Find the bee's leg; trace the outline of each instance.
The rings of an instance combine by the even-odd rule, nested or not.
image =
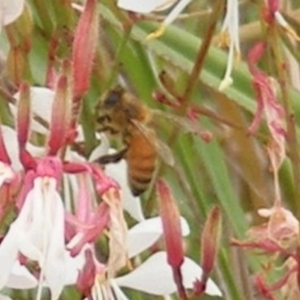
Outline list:
[[[101,157],[97,160],[97,162],[103,165],[110,163],[115,163],[121,160],[125,156],[128,149],[126,148],[116,153],[112,154],[105,155]]]

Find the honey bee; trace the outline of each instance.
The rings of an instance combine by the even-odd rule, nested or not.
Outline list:
[[[108,93],[106,97],[99,107],[99,115],[97,119],[97,125],[96,130],[102,132],[107,132],[113,135],[120,135],[125,148],[113,154],[109,154],[101,157],[98,161],[101,164],[105,164],[117,162],[123,158],[127,159],[128,169],[128,180],[130,188],[134,196],[138,196],[146,190],[153,177],[157,161],[159,154],[168,164],[173,165],[173,157],[169,148],[162,142],[158,138],[150,124],[152,120],[152,111],[146,106],[136,97],[122,88],[118,87]]]

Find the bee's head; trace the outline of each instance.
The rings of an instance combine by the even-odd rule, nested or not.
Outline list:
[[[116,105],[120,103],[122,96],[124,92],[124,90],[120,87],[119,87],[115,89],[110,91],[106,97],[103,102],[103,107],[107,108],[112,108],[116,106]]]
[[[99,131],[108,131],[111,133],[119,132],[118,124],[121,123],[127,122],[127,116],[125,111],[123,107],[123,96],[125,92],[123,88],[118,87],[108,92],[106,96],[102,100],[97,108],[97,127]]]

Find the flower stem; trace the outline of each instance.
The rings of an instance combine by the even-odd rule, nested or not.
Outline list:
[[[183,95],[177,99],[181,104],[178,114],[184,116],[188,107],[190,103],[190,99],[195,86],[199,79],[199,75],[202,69],[205,57],[211,43],[219,15],[222,11],[224,0],[218,0],[211,14],[210,20],[211,20],[207,27],[206,35],[203,40],[201,44],[195,60],[194,64],[184,91]],[[175,127],[170,134],[167,144],[171,147],[176,140],[179,130]],[[165,166],[164,164],[160,164],[157,169],[156,177],[163,173]],[[146,208],[152,211],[153,201],[148,201],[150,202],[146,204]],[[150,192],[148,199],[152,199],[154,195],[155,190],[153,188]],[[177,98],[174,94],[173,96]]]

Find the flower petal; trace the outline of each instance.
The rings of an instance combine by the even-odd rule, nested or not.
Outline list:
[[[18,171],[23,169],[23,167],[20,161],[19,157],[20,153],[18,144],[16,131],[9,127],[2,124],[1,129],[2,131],[4,144],[11,162],[11,166],[13,170]],[[37,147],[29,143],[27,143],[26,148],[28,151],[36,157],[40,157],[41,155],[45,153],[45,149],[41,147]]]
[[[55,189],[55,185],[56,183],[54,179],[52,179],[49,189],[45,194],[46,210],[47,212],[49,209],[48,224],[45,226],[49,226],[44,229],[49,233],[48,240],[48,253],[46,253],[45,272],[45,280],[51,291],[51,299],[58,299],[65,284],[65,256],[64,233],[64,208],[60,196]]]
[[[192,0],[180,0],[176,5],[171,11],[162,23],[166,26],[172,23],[179,15],[185,8],[190,2]]]
[[[25,256],[32,260],[38,261],[41,265],[43,261],[42,250],[43,230],[44,226],[43,225],[44,216],[43,207],[43,203],[42,184],[41,178],[35,178],[33,189],[28,192],[19,216],[18,221],[20,220],[21,216],[25,219],[24,224],[23,223],[25,233],[21,236],[21,239],[19,251]]]
[[[143,251],[147,249],[155,243],[163,233],[162,226],[161,217],[155,217],[143,221],[137,224],[130,229],[128,233],[128,239],[127,237],[128,244],[127,246],[129,259],[135,256]],[[190,231],[187,223],[185,219],[181,217],[180,219],[183,237],[184,236],[188,235]]]
[[[20,264],[17,260],[13,267],[12,271],[6,284],[6,287],[16,289],[29,289],[33,288],[37,286],[37,280],[25,267],[20,265]]]
[[[41,87],[31,87],[30,92],[31,106],[33,114],[37,116],[43,120],[48,124],[50,123],[52,108],[53,103],[55,94],[54,91],[47,88]],[[39,133],[43,134],[47,134],[49,130],[40,123],[35,120],[33,120],[31,125],[33,130]],[[11,110],[14,116],[16,115],[16,106],[10,105]],[[17,93],[13,96],[19,101],[19,93]]]
[[[4,144],[11,162],[12,162],[12,168],[15,170],[21,170],[22,166],[19,159],[19,149],[17,139],[17,135],[15,131],[11,128],[7,126],[3,125],[2,124],[1,128]]]
[[[102,156],[107,154],[109,150],[109,141],[106,135],[101,133],[95,136],[97,136],[97,137],[101,142],[92,152],[89,158],[90,163],[91,162],[96,161]],[[81,129],[81,133],[79,130],[78,141],[84,141],[84,136],[82,131]]]
[[[144,217],[139,197],[134,197],[132,194],[128,185],[127,164],[125,160],[121,160],[120,162],[112,164],[107,165],[105,171],[106,174],[116,180],[119,184],[121,188],[122,194],[122,205],[125,210],[135,219],[139,221],[145,220],[144,219]]]
[[[0,26],[4,26],[9,24],[11,23],[20,16],[24,8],[24,0],[1,0],[0,5]]]
[[[66,268],[65,279],[65,285],[71,285],[76,283],[77,282],[77,278],[79,274],[79,272],[82,268],[83,267],[85,262],[85,258],[83,254],[84,253],[84,249],[81,253],[75,257],[71,257],[68,251],[65,254],[66,259],[65,264]]]
[[[146,261],[130,273],[129,274],[115,279],[116,283],[120,286],[134,289],[154,295],[165,295],[170,294],[176,291],[176,286],[173,280],[172,271],[171,267],[167,263],[167,259],[166,252],[157,252],[146,260]],[[185,288],[192,289],[196,279],[201,277],[202,269],[193,261],[186,257],[182,266],[183,283]],[[221,296],[222,294],[220,290],[214,282],[209,278],[206,288],[205,293],[214,296]]]
[[[116,296],[116,300],[129,300],[129,299],[119,287],[115,282],[113,278],[111,281],[110,279],[110,284],[115,296]]]
[[[1,267],[0,278],[0,289],[4,287],[6,284],[9,278],[9,276],[16,260],[17,260],[18,250],[18,246],[20,235],[22,232],[21,228],[15,223],[13,223],[10,227],[9,231],[8,232],[0,245],[0,263]]]
[[[9,165],[2,163],[0,160],[0,187],[6,182],[10,182],[11,179],[13,179],[14,175],[12,170]]]
[[[137,1],[135,0],[119,0],[117,5],[122,9],[132,11],[137,13],[141,13],[146,14],[156,10],[166,9],[167,8],[175,2],[174,0],[150,0],[152,1],[142,0]]]
[[[11,224],[9,229],[0,245],[0,264],[2,269],[0,273],[0,289],[6,284],[9,275],[14,265],[17,260],[18,253],[20,249],[20,245],[24,246],[23,240],[27,241],[24,239],[27,228],[27,222],[29,217],[32,210],[32,202],[31,198],[26,199],[23,206],[16,220]]]

